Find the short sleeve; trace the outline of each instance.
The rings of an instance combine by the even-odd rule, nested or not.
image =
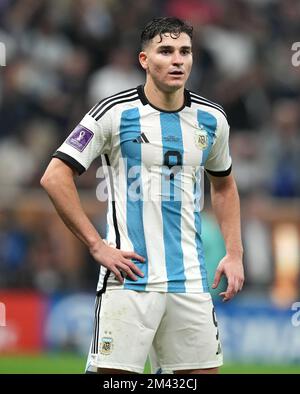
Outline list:
[[[75,128],[66,139],[53,155],[53,156],[62,160],[74,168],[80,174],[87,170],[95,158],[102,154],[105,154],[109,150],[111,138],[111,124],[109,114],[107,114],[98,121],[88,114],[86,114],[79,124]]]
[[[222,117],[219,121],[219,126],[216,133],[216,137],[213,145],[209,155],[205,163],[205,170],[210,174],[214,176],[226,176],[230,174],[232,165],[232,160],[230,155],[229,146],[229,126],[226,118],[222,116]]]

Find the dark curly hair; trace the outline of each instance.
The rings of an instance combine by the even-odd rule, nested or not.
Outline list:
[[[160,35],[162,41],[162,35],[169,32],[172,38],[178,38],[181,33],[185,33],[192,39],[193,31],[193,27],[187,23],[177,18],[173,17],[159,17],[161,18],[156,18],[152,20],[146,25],[141,34],[141,48],[144,49],[148,42],[152,40],[156,35]]]

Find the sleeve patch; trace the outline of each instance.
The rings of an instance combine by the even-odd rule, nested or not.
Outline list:
[[[94,133],[85,127],[79,124],[73,131],[65,142],[77,150],[81,152],[85,149],[93,137]]]

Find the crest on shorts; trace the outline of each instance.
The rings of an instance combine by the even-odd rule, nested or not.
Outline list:
[[[110,355],[113,349],[113,338],[111,337],[102,337],[100,344],[100,347],[99,352],[104,355]]]
[[[200,127],[195,130],[195,133],[194,138],[196,147],[201,150],[205,150],[207,148],[208,144],[208,137],[207,132],[202,124]]]

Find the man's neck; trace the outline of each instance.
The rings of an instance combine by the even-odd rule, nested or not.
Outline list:
[[[167,111],[177,111],[183,106],[185,98],[184,97],[184,88],[181,88],[175,91],[171,92],[165,92],[159,89],[154,85],[147,82],[144,87],[144,92],[148,101],[154,106],[160,109]]]

